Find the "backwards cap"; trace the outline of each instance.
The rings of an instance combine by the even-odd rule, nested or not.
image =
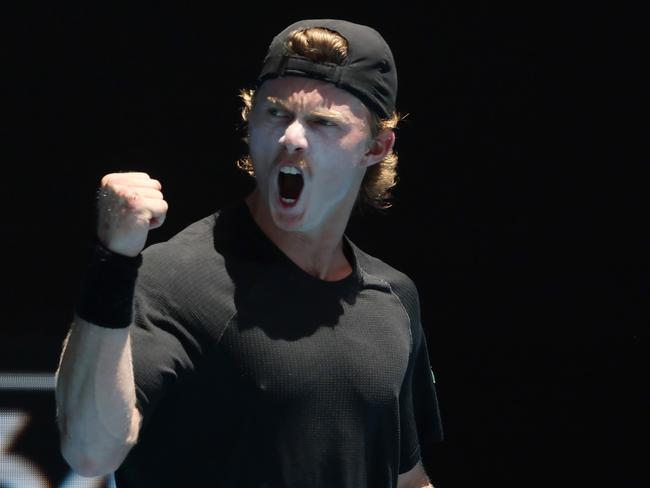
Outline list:
[[[338,87],[351,93],[361,100],[371,110],[383,118],[389,118],[395,110],[397,90],[397,75],[393,55],[387,43],[377,31],[369,27],[341,20],[329,19],[313,19],[299,21],[287,27],[272,40],[265,58],[261,72],[257,80],[258,88],[265,80],[285,76],[301,76],[316,79],[334,84]],[[288,54],[286,46],[287,40],[293,32],[316,27],[325,28],[338,33],[346,39],[348,44],[348,57],[340,66],[329,63],[317,63],[301,56]]]

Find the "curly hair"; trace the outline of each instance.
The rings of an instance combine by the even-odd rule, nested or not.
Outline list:
[[[347,57],[348,47],[346,39],[336,32],[323,28],[311,28],[297,31],[292,34],[286,44],[287,54],[296,54],[307,58],[315,62],[322,63],[342,64]],[[390,201],[391,191],[397,184],[397,168],[398,158],[395,152],[391,151],[383,160],[367,169],[355,205],[355,209],[360,212],[368,209],[385,210],[392,206]],[[370,134],[373,139],[383,130],[395,130],[401,118],[399,114],[393,113],[391,117],[384,119],[369,109],[369,119]],[[255,97],[255,91],[251,89],[241,89],[239,95],[243,103],[240,115],[246,125],[253,106]],[[237,166],[254,177],[254,169],[250,155],[247,155],[237,161]]]

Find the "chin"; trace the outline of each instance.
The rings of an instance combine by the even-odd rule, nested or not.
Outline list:
[[[305,230],[305,220],[306,212],[303,208],[302,211],[296,211],[299,209],[286,209],[284,208],[276,202],[270,202],[270,213],[274,223],[279,229],[290,232],[300,231]]]
[[[288,219],[284,216],[279,216],[273,215],[273,221],[276,227],[281,230],[285,232],[304,232],[308,230],[306,226],[303,224],[302,219],[296,218]]]

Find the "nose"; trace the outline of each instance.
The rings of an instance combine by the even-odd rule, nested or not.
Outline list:
[[[302,151],[304,151],[308,146],[304,125],[297,119],[295,119],[287,126],[282,136],[279,140],[280,144],[284,145],[288,153],[292,153]]]

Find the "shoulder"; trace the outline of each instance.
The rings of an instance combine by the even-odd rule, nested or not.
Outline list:
[[[390,288],[391,292],[395,294],[402,303],[412,318],[419,317],[419,295],[417,287],[414,281],[405,273],[399,270],[382,260],[362,250],[350,242],[363,273],[369,277],[374,281],[376,280],[386,283]]]
[[[220,337],[224,327],[234,312],[235,285],[228,272],[225,257],[215,244],[214,232],[219,212],[191,224],[167,241],[154,244],[144,250],[142,265],[138,273],[136,293],[136,307],[142,316],[157,317],[156,323],[175,323],[177,328],[183,327],[195,334],[207,334],[215,339]]]
[[[199,257],[213,246],[213,230],[219,214],[218,212],[193,223],[189,225],[175,235],[167,241],[150,245],[143,252],[143,261],[151,265],[162,263],[169,264],[169,258],[186,262]]]
[[[182,295],[192,293],[206,286],[206,281],[223,280],[228,277],[224,270],[224,256],[216,249],[214,241],[214,230],[219,214],[218,212],[193,223],[182,230],[170,239],[166,241],[150,245],[142,252],[143,260],[139,273],[138,281],[142,288],[149,288],[159,292],[173,292]]]

